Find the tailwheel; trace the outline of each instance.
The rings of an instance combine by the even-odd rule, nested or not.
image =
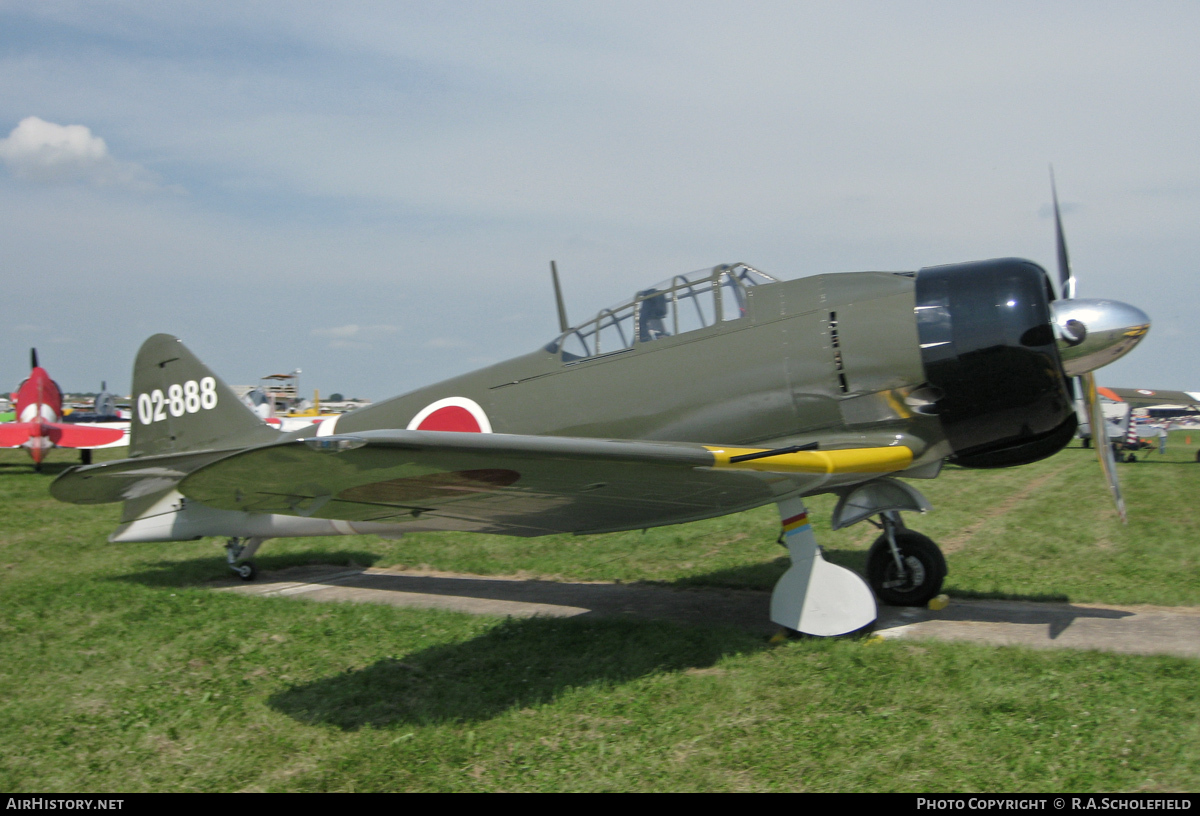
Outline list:
[[[940,592],[947,570],[943,554],[934,542],[922,534],[900,528],[885,532],[876,539],[867,555],[867,577],[870,585],[880,600],[892,606],[924,606]],[[895,541],[895,552],[889,541],[889,531]]]
[[[225,545],[227,565],[241,580],[248,581],[254,580],[257,574],[256,568],[253,562],[249,560],[256,552],[265,539],[256,537],[247,538],[231,537]]]

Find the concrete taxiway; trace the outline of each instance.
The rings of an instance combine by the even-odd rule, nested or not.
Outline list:
[[[266,597],[282,596],[315,601],[365,602],[515,617],[625,616],[665,620],[692,625],[733,625],[769,634],[777,629],[769,620],[769,592],[704,588],[679,589],[647,584],[579,583],[368,568],[364,570],[311,565],[262,574],[255,583],[224,582],[217,590]],[[1084,649],[1134,654],[1162,654],[1200,659],[1200,609],[1189,608],[952,599],[948,607],[937,612],[921,608],[882,607],[874,631],[883,638],[940,639],[1046,648]]]

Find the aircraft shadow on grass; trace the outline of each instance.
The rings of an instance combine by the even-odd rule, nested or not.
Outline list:
[[[362,669],[349,671],[277,692],[267,700],[272,708],[303,723],[332,725],[349,732],[364,727],[386,728],[452,722],[475,722],[553,701],[574,690],[624,684],[655,673],[708,670],[725,656],[754,653],[771,647],[761,633],[735,625],[710,605],[707,626],[592,611],[570,617],[512,617],[471,641],[436,646],[398,658],[386,658]],[[560,603],[564,592],[581,587],[543,582],[468,579],[469,589],[460,579],[431,576],[402,576],[395,590],[433,594],[468,593],[475,598],[551,602],[551,596],[538,594],[540,587],[551,591]],[[1121,610],[1079,608],[1037,609],[1026,603],[1010,610],[993,603],[982,605],[953,605],[938,618],[1046,625],[1054,640],[1077,618],[1120,618],[1132,614]],[[584,585],[591,594],[622,588],[609,585]],[[758,594],[765,612],[769,594],[743,591],[746,596]],[[933,615],[923,610],[908,610],[926,618]],[[885,629],[911,620],[880,625]],[[575,603],[585,604],[588,598],[576,597]]]
[[[353,550],[322,553],[317,561],[312,553],[282,554],[263,559],[262,581],[279,580],[378,593],[401,593],[424,598],[414,605],[468,610],[479,614],[565,617],[655,619],[683,625],[728,625],[759,633],[776,631],[777,627],[769,621],[770,589],[789,565],[786,557],[687,577],[671,582],[594,583],[482,577],[375,573],[363,572],[380,558],[376,553]],[[954,598],[965,602],[934,614],[923,608],[894,608],[880,619],[877,629],[933,618],[950,620],[1049,624],[1052,640],[1077,617],[1118,618],[1131,614],[1123,611],[1069,606],[1069,596],[1062,594],[1015,595],[1008,593],[954,592]],[[210,588],[216,583],[230,584],[218,558],[146,563],[147,569],[113,578],[146,586]],[[866,553],[860,550],[829,550],[823,552],[829,561],[859,572],[865,569]]]
[[[655,673],[706,670],[728,655],[749,653],[769,648],[766,639],[731,627],[691,627],[662,622],[620,618],[512,618],[465,643],[440,645],[397,659],[383,659],[368,667],[297,686],[273,694],[267,701],[272,708],[303,723],[332,725],[349,732],[364,727],[386,728],[408,725],[482,721],[559,699],[573,690],[625,684]]]
[[[570,618],[543,617],[511,618],[468,642],[435,646],[400,658],[386,658],[360,670],[349,671],[277,692],[267,700],[272,708],[303,723],[332,725],[349,732],[364,727],[389,728],[450,722],[472,722],[551,702],[577,689],[621,685],[655,673],[708,670],[725,656],[754,653],[771,647],[762,635],[724,622],[719,609],[711,609],[710,625],[696,626],[669,621],[604,615],[593,611]],[[953,614],[938,616],[956,620],[979,620],[1048,625],[1053,640],[1077,617],[1119,618],[1131,614],[1118,610],[1075,608],[1052,610],[1029,609],[1029,604],[1008,612],[952,605]],[[513,595],[513,588],[551,582],[473,581],[472,597],[537,599],[536,591]],[[427,593],[463,591],[450,583],[460,580],[416,575],[406,590]],[[761,593],[764,609],[768,594]]]
[[[32,462],[26,461],[0,462],[0,474],[26,475],[34,473],[34,466]],[[44,477],[55,476],[75,466],[79,462],[43,462],[39,474]]]
[[[183,560],[165,560],[143,563],[145,570],[114,576],[108,580],[136,583],[152,587],[179,587],[210,588],[219,581],[227,583],[229,573],[223,558],[212,556]],[[330,567],[361,568],[372,566],[380,557],[377,553],[355,550],[339,550],[334,552],[322,552],[318,554],[310,552],[276,554],[259,560],[265,570],[276,571],[291,568],[320,565],[327,574]],[[295,580],[307,580],[302,577]]]
[[[450,578],[439,576],[364,575],[350,583],[337,571],[338,578],[331,579],[332,573],[319,567],[365,568],[372,566],[380,557],[377,553],[353,550],[341,550],[334,552],[281,554],[258,559],[262,569],[260,580],[269,580],[273,572],[301,567],[314,567],[314,574],[287,575],[287,580],[334,585],[451,596],[468,596],[482,599],[575,606],[596,601],[611,589],[626,595],[632,587],[723,590],[768,593],[790,564],[785,554],[768,562],[751,564],[684,578],[674,582],[603,583],[589,584],[552,581],[475,578]],[[147,569],[118,576],[111,579],[153,586],[205,588],[218,581],[228,583],[228,574],[222,561],[211,556],[180,561],[166,560],[144,563]],[[865,569],[866,553],[862,551],[825,549],[822,554],[831,562],[862,573]],[[763,595],[761,620],[762,626],[771,626],[767,610],[768,599]],[[708,610],[702,620],[711,622],[714,610]]]

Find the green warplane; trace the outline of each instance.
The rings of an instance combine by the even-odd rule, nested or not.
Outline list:
[[[770,617],[781,626],[819,636],[853,632],[875,621],[876,597],[890,604],[922,605],[939,592],[947,567],[934,542],[906,528],[899,513],[930,509],[920,491],[895,477],[934,479],[945,461],[979,469],[1019,465],[1050,456],[1069,442],[1077,426],[1069,378],[1082,376],[1095,389],[1089,371],[1128,352],[1148,330],[1149,320],[1139,309],[1109,300],[1056,299],[1047,272],[1030,260],[1000,259],[899,272],[859,272],[781,281],[740,262],[682,275],[645,289],[582,324],[568,326],[554,269],[561,332],[534,352],[285,434],[266,426],[176,338],[161,333],[145,341],[133,366],[134,416],[129,459],[71,468],[50,489],[59,500],[80,503],[125,502],[114,543],[228,537],[227,561],[246,580],[255,575],[251,557],[263,541],[276,537],[456,530],[523,536],[620,531],[687,522],[776,503],[792,563],[773,591]],[[807,520],[804,496],[835,492],[834,529],[869,519],[883,530],[868,556],[867,579],[823,559]],[[1062,250],[1059,277],[1070,278]]]

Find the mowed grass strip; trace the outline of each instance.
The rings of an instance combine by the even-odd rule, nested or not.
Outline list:
[[[0,787],[8,791],[300,790],[1195,790],[1200,782],[1196,661],[1083,653],[1052,653],[954,644],[807,640],[775,648],[742,631],[633,621],[503,620],[429,611],[234,596],[205,589],[227,574],[216,541],[114,546],[104,540],[117,521],[116,506],[80,507],[55,503],[45,492],[52,474],[33,474],[22,452],[0,451],[0,736]],[[1117,603],[1197,604],[1196,454],[1175,447],[1164,461],[1120,465],[1132,521],[1120,527],[1090,451],[1074,448],[1026,468],[982,472],[948,468],[938,480],[916,483],[935,503],[935,512],[908,522],[938,540],[960,542],[950,554],[950,593]],[[394,542],[367,537],[271,541],[258,560],[265,569],[312,562],[419,566],[473,573],[769,587],[783,568],[775,511],[764,510],[649,532],[524,540],[489,536],[416,534]],[[811,505],[828,557],[856,566],[875,535],[864,525],[831,534],[827,525],[832,502],[821,496]]]
[[[802,641],[775,648],[741,631],[629,621],[501,620],[373,606],[246,598],[187,589],[176,593],[112,584],[94,592],[23,600],[17,613],[6,602],[0,713],[0,782],[7,791],[316,790],[931,790],[1194,790],[1200,779],[1196,661],[939,644],[872,643],[861,640]]]

